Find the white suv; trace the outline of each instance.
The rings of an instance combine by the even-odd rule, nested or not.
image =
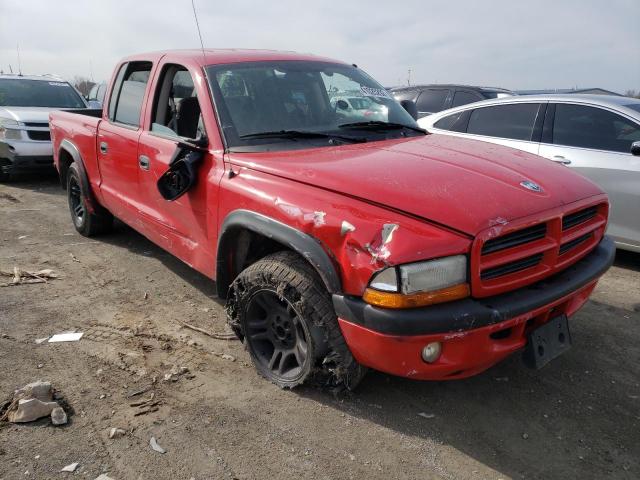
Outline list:
[[[50,111],[60,109],[78,109],[87,108],[87,104],[80,94],[67,82],[53,76],[25,76],[24,75],[0,75],[0,181],[6,181],[12,173],[53,167],[53,160],[48,118]]]

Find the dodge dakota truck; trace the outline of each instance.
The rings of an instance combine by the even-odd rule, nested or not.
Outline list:
[[[215,282],[218,296],[225,301],[230,327],[244,343],[258,372],[279,386],[290,388],[312,379],[353,389],[369,369],[420,380],[453,380],[475,375],[520,350],[527,366],[540,368],[572,346],[568,320],[585,302],[614,259],[614,244],[604,235],[609,209],[607,196],[592,182],[551,161],[520,151],[477,141],[427,133],[418,127],[411,106],[399,103],[358,66],[310,55],[258,50],[200,50],[150,53],[128,57],[117,65],[107,90],[103,110],[53,112],[49,115],[55,162],[77,232],[90,236],[108,231],[116,217]],[[343,100],[361,98],[376,115],[372,119]]]

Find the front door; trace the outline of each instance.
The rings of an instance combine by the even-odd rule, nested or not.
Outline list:
[[[554,110],[552,143],[541,143],[540,148],[540,155],[573,168],[595,182],[608,194],[611,204],[608,231],[618,242],[636,246],[640,246],[640,178],[640,160],[629,152],[634,141],[640,141],[640,126],[630,119],[608,110],[593,106],[564,103],[557,103]]]
[[[216,225],[208,223],[217,209],[217,187],[223,171],[222,157],[216,157],[211,150],[205,155],[198,169],[198,179],[194,187],[176,200],[168,201],[161,196],[157,187],[157,181],[168,169],[179,142],[189,142],[206,135],[199,98],[208,98],[205,91],[200,92],[194,85],[192,74],[184,66],[173,64],[163,64],[154,89],[155,94],[148,108],[150,114],[149,128],[144,130],[140,137],[138,155],[139,187],[141,198],[140,213],[144,216],[146,235],[191,266],[204,273],[212,274],[216,232]]]

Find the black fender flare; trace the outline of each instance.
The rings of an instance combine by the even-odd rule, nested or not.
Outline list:
[[[218,241],[216,273],[216,284],[218,296],[226,299],[228,287],[233,282],[226,260],[235,240],[234,232],[244,229],[263,235],[286,246],[296,252],[308,261],[314,267],[330,294],[341,292],[341,281],[334,264],[328,254],[314,237],[281,222],[253,211],[239,209],[233,211],[227,215],[222,224]]]
[[[58,160],[60,157],[60,153],[64,151],[70,155],[77,166],[80,173],[82,195],[88,200],[90,209],[91,208],[93,212],[102,208],[96,200],[90,185],[83,159],[76,145],[67,139],[62,139],[58,152]],[[66,172],[59,171],[61,185],[66,189]]]

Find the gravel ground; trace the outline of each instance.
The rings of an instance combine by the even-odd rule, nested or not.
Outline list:
[[[309,387],[285,392],[258,377],[240,342],[214,339],[183,327],[179,320],[213,331],[226,332],[224,314],[211,282],[121,223],[113,233],[93,240],[79,236],[71,224],[64,194],[53,178],[26,177],[0,187],[0,270],[53,268],[61,277],[47,283],[0,288],[0,401],[10,397],[15,388],[39,379],[51,381],[70,407],[70,423],[63,427],[53,427],[47,419],[28,424],[0,424],[0,480],[32,478],[89,478],[105,473],[115,479],[197,479],[362,478],[373,479],[640,478],[640,255],[619,253],[614,267],[604,276],[591,300],[571,321],[574,348],[539,372],[525,369],[517,355],[476,378],[450,382],[417,382],[371,372],[355,394],[334,394]],[[79,343],[35,344],[35,339],[74,329],[85,333]],[[162,380],[174,365],[190,369],[173,381]],[[152,435],[167,452],[161,455],[148,446]],[[108,439],[112,426],[126,430],[124,437]],[[64,466],[79,461],[76,473],[59,473]],[[134,405],[152,395],[152,409]],[[129,397],[134,391],[147,388],[147,393]]]

